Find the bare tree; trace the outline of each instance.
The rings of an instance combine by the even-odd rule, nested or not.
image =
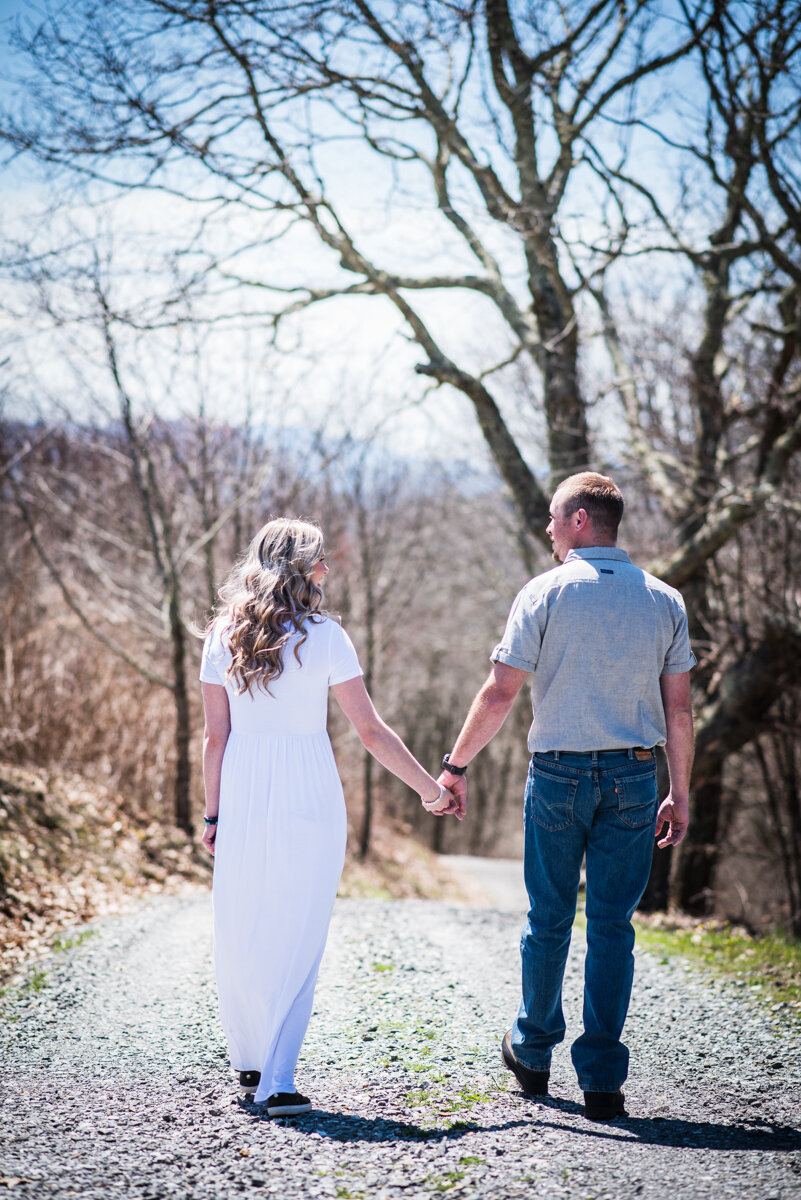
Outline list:
[[[666,27],[656,31],[645,0],[539,6],[523,24],[527,49],[505,0],[468,5],[418,3],[385,20],[363,0],[324,6],[141,0],[129,7],[77,5],[41,26],[26,46],[36,65],[32,86],[42,118],[33,124],[8,121],[5,134],[10,144],[103,181],[180,190],[177,165],[188,159],[207,199],[244,204],[274,238],[276,213],[308,223],[354,281],[329,288],[291,286],[292,300],[273,320],[340,295],[382,295],[393,305],[425,356],[417,371],[468,396],[489,446],[531,529],[544,525],[548,501],[510,434],[489,382],[508,360],[525,354],[541,373],[550,467],[557,478],[590,462],[586,408],[578,381],[579,319],[560,247],[558,210],[601,122],[623,120],[635,86],[687,55],[697,34],[674,35],[665,52]],[[454,258],[475,265],[457,274],[415,276],[379,261],[365,249],[329,190],[316,161],[320,143],[350,131],[395,172],[408,169],[423,180],[423,194],[434,202]],[[483,298],[500,319],[505,355],[476,373],[457,363],[412,299],[416,293],[444,291]],[[528,296],[522,304],[515,278],[521,271]],[[255,136],[241,140],[237,131],[244,125]],[[246,280],[269,289],[269,279]],[[481,221],[470,219],[478,203]]]
[[[276,333],[313,306],[371,296],[390,306],[421,354],[416,371],[435,386],[449,385],[466,397],[527,532],[543,541],[548,500],[507,412],[510,371],[523,363],[532,372],[531,405],[542,418],[550,482],[597,462],[593,428],[603,420],[582,382],[583,354],[597,323],[613,369],[601,390],[619,401],[626,429],[613,448],[648,483],[664,548],[653,569],[686,592],[702,666],[698,673],[699,753],[692,838],[678,867],[677,894],[686,907],[706,906],[717,855],[722,772],[727,755],[760,732],[751,710],[773,705],[801,657],[796,627],[785,615],[767,613],[746,659],[734,662],[721,651],[715,614],[721,563],[739,531],[784,500],[786,473],[801,444],[801,390],[798,385],[799,265],[798,101],[799,9],[788,0],[752,0],[736,6],[696,0],[667,15],[643,0],[575,0],[516,8],[501,0],[418,0],[391,10],[362,1],[254,5],[245,0],[135,0],[124,6],[75,0],[18,43],[30,68],[24,113],[4,120],[5,144],[86,179],[93,196],[144,188],[183,196],[199,211],[193,246],[204,259],[199,277],[268,300],[258,318]],[[626,289],[640,302],[655,269],[688,290],[684,333],[675,347],[684,368],[670,401],[648,394],[624,320]],[[348,198],[329,148],[339,144],[389,192],[388,213],[425,208],[443,251],[441,269],[410,270],[407,241],[369,238]],[[299,226],[312,230],[329,255],[316,279],[286,276],[259,251],[294,237]],[[202,240],[216,217],[235,208],[249,215],[249,234],[224,256]],[[749,379],[738,346],[757,335],[765,351],[759,376]],[[482,347],[456,332],[465,312],[490,331]],[[673,185],[647,171],[657,152],[674,171]]]
[[[723,774],[727,756],[767,727],[767,714],[798,673],[801,662],[801,626],[796,615],[767,610],[751,614],[752,624],[763,631],[733,660],[717,612],[725,549],[760,513],[782,507],[788,468],[801,446],[801,380],[798,357],[801,316],[801,263],[797,252],[801,221],[801,190],[798,186],[798,68],[801,19],[797,7],[781,3],[712,7],[704,26],[701,10],[684,5],[686,22],[697,38],[696,62],[706,101],[696,138],[663,135],[667,154],[681,155],[697,176],[688,200],[714,197],[717,219],[699,242],[687,210],[683,225],[667,214],[652,189],[639,188],[665,233],[670,252],[687,262],[697,278],[699,301],[694,323],[677,348],[686,367],[678,387],[687,404],[679,438],[667,434],[664,416],[645,394],[636,362],[626,350],[605,293],[602,273],[589,286],[599,306],[637,459],[673,526],[675,545],[653,568],[684,591],[700,665],[694,677],[700,707],[691,829],[680,856],[674,892],[682,908],[704,913],[713,901],[713,878],[722,839]]]
[[[255,500],[262,506],[287,504],[297,484],[264,444],[246,476],[237,469],[254,433],[245,425],[234,431],[209,419],[201,397],[196,413],[187,419],[159,417],[149,391],[155,384],[155,370],[145,386],[134,363],[148,356],[148,330],[137,331],[131,313],[116,310],[109,281],[111,259],[101,260],[96,244],[88,262],[31,263],[14,278],[36,292],[42,313],[57,327],[78,327],[85,336],[75,360],[95,356],[95,375],[79,377],[72,408],[83,416],[77,421],[61,398],[54,401],[49,418],[8,424],[3,475],[6,490],[24,524],[28,541],[81,629],[145,680],[170,694],[174,717],[173,817],[177,826],[191,834],[191,667],[194,620],[212,606],[217,584],[214,547],[235,514]],[[68,280],[73,297],[70,314],[60,310],[59,291]],[[197,365],[197,356],[177,349],[182,371]],[[230,543],[225,543],[226,560],[234,557]]]
[[[348,619],[354,622],[361,632],[363,675],[368,692],[377,699],[387,688],[383,659],[390,644],[406,624],[404,618],[410,597],[425,575],[431,556],[424,534],[428,507],[425,489],[409,484],[409,466],[368,444],[341,458],[338,465],[340,503],[346,506],[347,517],[338,539],[337,559],[347,574]],[[366,859],[370,846],[374,812],[375,760],[364,751],[362,782],[363,812],[359,843],[360,856]]]

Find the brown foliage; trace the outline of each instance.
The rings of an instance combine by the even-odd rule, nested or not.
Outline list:
[[[131,800],[80,777],[54,771],[25,769],[0,763],[0,973],[11,971],[26,958],[47,946],[54,932],[129,905],[134,898],[149,893],[177,890],[190,884],[208,882],[209,865],[198,851],[178,830],[144,813]]]

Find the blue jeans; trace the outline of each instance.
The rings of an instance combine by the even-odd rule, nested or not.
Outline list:
[[[565,1025],[562,1007],[562,982],[576,908],[581,865],[586,853],[586,900],[587,944],[582,1035],[572,1045],[572,1058],[581,1090],[613,1092],[626,1080],[629,1052],[620,1039],[632,991],[634,932],[630,920],[649,878],[657,807],[656,761],[653,755],[641,762],[630,749],[613,752],[533,754],[525,795],[525,878],[530,908],[521,943],[522,969],[522,1001],[510,1040],[516,1056],[532,1070],[549,1070],[552,1048],[564,1039]]]

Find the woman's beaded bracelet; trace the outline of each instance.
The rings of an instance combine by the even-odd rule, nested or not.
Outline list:
[[[208,826],[216,826],[218,823],[218,816],[211,817],[203,815],[204,824]]]

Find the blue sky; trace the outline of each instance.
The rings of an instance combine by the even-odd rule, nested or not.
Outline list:
[[[467,400],[444,388],[423,405],[414,403],[422,387],[412,368],[426,356],[401,334],[401,322],[387,299],[362,298],[326,302],[287,322],[282,355],[273,357],[258,345],[258,326],[253,324],[248,334],[209,331],[208,342],[217,377],[212,389],[226,413],[249,386],[258,387],[259,372],[270,373],[274,391],[290,397],[301,421],[309,408],[319,411],[332,400],[344,407],[346,419],[368,429],[396,409],[399,415],[383,427],[385,437],[414,444],[443,440],[457,427],[466,452],[480,458],[484,450]],[[394,193],[390,210],[378,192],[375,164],[356,149],[344,155],[339,147],[328,148],[330,185],[361,243],[380,264],[412,274],[434,267],[445,270],[476,269],[463,246],[443,232],[430,192],[404,200]],[[137,272],[150,248],[179,242],[191,214],[187,203],[154,194],[123,200],[114,208],[115,252],[124,268],[117,293],[123,303],[158,280]],[[416,303],[448,351],[475,370],[505,357],[504,329],[493,306],[481,297],[414,294]],[[337,277],[336,262],[309,231],[297,230],[276,249],[260,245],[241,261],[242,273],[252,277],[265,276],[288,285]],[[61,356],[70,351],[63,334],[29,321],[17,326],[18,356],[25,350],[22,373],[34,368],[50,387],[60,387],[65,375]],[[17,169],[7,174],[4,210],[28,230],[31,215],[50,198],[32,175]],[[507,398],[507,418],[534,460],[540,435],[530,406],[502,384],[494,384]],[[474,214],[500,256],[520,257],[514,238],[504,250],[504,230]],[[588,237],[601,227],[591,205],[577,194],[573,207]],[[7,31],[15,13],[37,11],[39,4],[0,0],[0,18]],[[165,388],[164,404],[190,405],[193,385]],[[166,339],[155,339],[154,366],[168,379]],[[98,215],[83,207],[69,214],[82,231],[90,231]],[[74,382],[77,389],[92,382],[92,348],[82,346],[84,383]],[[516,263],[509,276],[525,304],[521,263]],[[60,297],[66,312],[74,311],[73,298],[63,288]],[[259,293],[242,289],[242,303],[258,303]],[[51,221],[41,236],[53,238],[59,229]],[[226,230],[220,225],[217,246],[225,248]],[[7,69],[10,59],[4,38],[3,64]],[[141,359],[141,349],[131,349],[132,360]],[[248,231],[241,227],[231,236],[242,237]]]

